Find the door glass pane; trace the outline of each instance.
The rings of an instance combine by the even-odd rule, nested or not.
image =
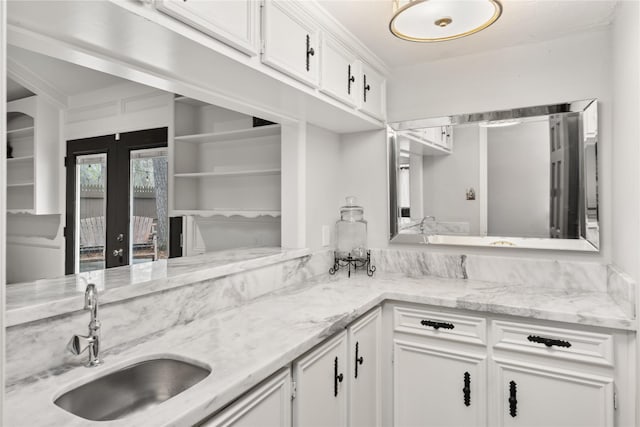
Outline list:
[[[168,258],[168,174],[167,151],[166,147],[157,149],[137,150],[131,152],[130,207],[130,245],[131,263],[139,263]]]
[[[76,162],[76,199],[75,203],[76,209],[76,233],[78,237],[75,241],[76,261],[75,272],[105,269],[106,204],[106,153],[78,156]]]

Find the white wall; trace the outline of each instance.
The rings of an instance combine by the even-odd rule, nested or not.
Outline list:
[[[311,125],[307,125],[306,170],[307,175],[305,188],[306,196],[307,211],[306,224],[306,246],[316,250],[322,247],[322,226],[328,226],[331,240],[330,245],[334,244],[335,235],[334,226],[336,221],[339,217],[339,207],[344,205],[344,200],[341,193],[341,181],[339,172],[341,165],[340,148],[340,137],[336,133]]]
[[[435,216],[438,222],[457,222],[469,224],[469,234],[478,235],[480,231],[480,207],[479,200],[466,200],[466,189],[473,188],[478,195],[479,183],[479,131],[477,126],[457,127],[453,134],[453,154],[441,156],[424,156],[423,161],[424,177],[424,211],[425,215]]]
[[[386,247],[388,242],[388,224],[387,167],[386,130],[379,130],[345,134],[341,135],[341,145],[340,149],[341,163],[341,180],[339,188],[339,196],[343,202],[345,196],[352,195],[358,197],[358,202],[364,209],[364,216],[368,223],[368,238],[369,246],[375,248]]]
[[[617,6],[613,24],[611,48],[613,53],[613,139],[613,178],[612,204],[613,224],[612,233],[614,237],[612,258],[614,263],[633,277],[636,281],[640,280],[640,166],[640,100],[640,45],[639,41],[640,15],[639,3],[635,1],[622,1]]]
[[[553,256],[559,259],[585,259],[610,263],[612,242],[611,218],[612,214],[611,189],[612,160],[611,155],[612,136],[611,43],[610,32],[608,28],[541,43],[524,45],[395,69],[390,77],[388,93],[388,112],[390,121],[440,116],[459,113],[469,113],[545,104],[598,97],[600,113],[599,167],[602,239],[601,252],[597,254],[546,251],[506,250],[499,248],[447,248],[440,246],[437,250],[503,255],[545,257]],[[386,224],[369,232],[375,236],[373,241],[386,246],[387,229]],[[368,150],[382,150],[385,138],[380,136],[376,140],[370,134],[368,146],[362,142],[361,147]],[[370,158],[368,162],[371,171],[375,160],[376,178],[386,176],[385,161]],[[381,189],[372,205],[378,205],[387,198],[386,192]],[[379,212],[372,215],[386,214],[386,206]]]
[[[514,126],[488,129],[487,167],[488,173],[488,235],[494,236],[532,237],[549,238],[550,188],[550,141],[548,120],[522,123]]]

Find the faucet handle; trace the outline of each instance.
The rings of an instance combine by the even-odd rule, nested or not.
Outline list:
[[[88,347],[88,337],[78,336],[80,335],[74,335],[71,339],[67,345],[67,349],[74,355],[78,355],[85,351]]]

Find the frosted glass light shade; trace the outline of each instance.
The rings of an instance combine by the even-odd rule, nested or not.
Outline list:
[[[486,28],[496,21],[502,13],[502,7],[499,1],[495,0],[393,0],[394,13],[389,25],[391,32],[398,37],[406,40],[420,42],[432,42],[450,40],[473,34]]]

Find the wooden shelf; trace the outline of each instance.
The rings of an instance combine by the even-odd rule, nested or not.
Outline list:
[[[281,173],[281,169],[277,169],[248,170],[229,171],[211,172],[183,173],[179,173],[173,174],[177,178],[195,178],[218,177],[248,176],[273,175]]]
[[[34,156],[24,156],[20,157],[8,158],[6,159],[8,164],[15,163],[25,162],[34,160]]]
[[[29,136],[33,134],[34,132],[34,126],[29,126],[27,127],[19,128],[15,129],[7,130],[7,136],[11,136],[17,138]]]
[[[247,129],[223,132],[205,133],[180,136],[174,136],[174,142],[209,143],[224,142],[256,138],[279,135],[280,131],[280,124],[275,124]]]
[[[256,218],[266,216],[277,218],[281,216],[281,211],[269,210],[249,210],[215,209],[213,210],[173,210],[171,213],[172,216],[198,216],[205,217],[222,216],[227,217],[238,216],[246,218]]]

